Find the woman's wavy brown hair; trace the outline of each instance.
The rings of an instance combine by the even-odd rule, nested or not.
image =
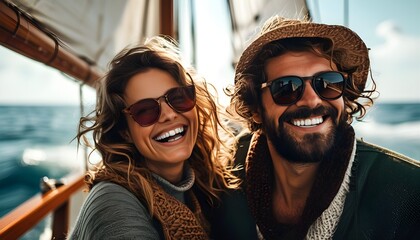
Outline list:
[[[235,112],[244,119],[250,131],[255,131],[261,128],[261,123],[254,122],[252,117],[254,113],[262,113],[261,90],[260,88],[261,84],[267,81],[264,71],[264,64],[268,59],[290,52],[311,52],[328,60],[336,64],[340,72],[346,73],[349,77],[343,94],[346,110],[348,114],[347,120],[350,124],[354,117],[358,120],[362,119],[366,113],[367,108],[373,105],[374,99],[373,95],[376,91],[376,85],[373,79],[371,89],[359,89],[351,79],[352,73],[356,70],[358,66],[347,66],[345,59],[351,49],[335,48],[330,40],[322,38],[311,37],[309,38],[302,37],[300,38],[288,38],[274,41],[264,46],[262,50],[257,55],[245,73],[241,74],[235,81],[235,85],[226,91],[231,98],[230,113],[235,116]]]
[[[232,173],[231,163],[233,158],[233,138],[228,127],[224,125],[219,116],[221,109],[215,100],[215,96],[211,92],[210,85],[203,80],[192,82],[195,75],[193,69],[182,63],[176,42],[169,38],[155,37],[150,39],[143,44],[127,48],[120,52],[110,63],[110,69],[101,82],[97,95],[96,109],[85,117],[81,117],[79,130],[77,137],[79,144],[84,144],[93,149],[89,157],[95,150],[99,153],[102,159],[99,166],[87,173],[85,180],[90,189],[97,183],[103,181],[110,181],[123,186],[129,190],[147,205],[152,214],[153,205],[152,188],[150,184],[152,177],[151,173],[144,163],[144,158],[133,143],[127,142],[125,135],[128,127],[125,116],[122,110],[126,107],[123,96],[127,83],[132,76],[152,68],[157,68],[167,72],[182,86],[194,84],[196,89],[196,110],[198,114],[199,127],[197,139],[191,156],[187,161],[195,173],[195,184],[207,197],[208,202],[213,203],[219,199],[219,193],[225,189],[238,187],[239,181]],[[90,142],[88,133],[92,134]]]

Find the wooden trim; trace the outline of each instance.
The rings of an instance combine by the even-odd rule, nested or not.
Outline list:
[[[173,37],[174,37],[174,23],[173,25],[174,19],[174,5],[173,0],[160,0],[159,8],[160,20],[160,34],[167,35]]]
[[[92,66],[87,62],[73,54],[60,43],[59,39],[52,34],[42,29],[31,19],[20,11],[17,7],[6,1],[0,1],[0,44],[14,51],[32,59],[46,64],[90,85],[94,88],[96,81],[104,74]]]
[[[58,217],[68,219],[68,213],[65,217],[63,213],[70,198],[75,192],[85,186],[84,180],[84,176],[79,176],[68,183],[54,190],[52,190],[43,195],[38,194],[28,200],[0,219],[0,239],[4,240],[13,239],[17,239],[43,219],[48,213],[58,209]],[[58,234],[67,234],[68,224],[62,228]],[[62,239],[58,235],[56,239]],[[54,220],[59,221],[56,217]],[[64,219],[60,219],[60,221],[64,221]],[[65,230],[65,233],[61,232]]]
[[[54,211],[52,219],[52,239],[57,240],[66,239],[67,234],[69,229],[69,216],[70,206],[69,201],[66,201]]]

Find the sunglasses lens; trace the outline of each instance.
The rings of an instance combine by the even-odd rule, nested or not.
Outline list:
[[[335,99],[339,98],[342,94],[343,92],[345,79],[343,75],[341,73],[337,72],[325,72],[315,77],[313,84],[315,89],[320,96],[326,99]]]
[[[145,99],[143,100],[138,102],[130,107],[130,112],[136,122],[142,126],[146,126],[150,125],[154,123],[158,120],[160,112],[160,107],[157,101],[152,99]]]
[[[195,105],[195,90],[194,86],[189,86],[185,87],[172,88],[164,95],[157,99],[144,99],[132,105],[129,109],[130,114],[136,122],[140,125],[144,127],[151,125],[157,122],[159,118],[160,114],[160,105],[158,101],[160,98],[165,97],[168,103],[175,111],[180,113],[189,111],[193,109]]]
[[[187,87],[182,87],[174,88],[168,91],[167,95],[167,99],[170,105],[175,111],[180,112],[185,112],[189,111],[194,108],[195,104],[195,90],[194,86],[185,86]]]
[[[270,87],[271,94],[275,103],[277,104],[284,105],[291,104],[298,100],[302,92],[303,86],[303,80],[298,77],[291,76],[289,77],[283,77],[273,81]]]

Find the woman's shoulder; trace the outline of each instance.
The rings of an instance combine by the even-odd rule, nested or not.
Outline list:
[[[89,194],[92,195],[99,194],[118,193],[118,194],[131,195],[135,198],[134,194],[124,187],[116,183],[106,181],[102,181],[94,185]]]
[[[124,210],[137,212],[144,213],[148,212],[145,206],[141,202],[134,194],[124,187],[118,184],[110,182],[100,182],[93,187],[90,192],[85,202],[85,207],[91,208],[96,211],[105,210],[116,211],[120,212]]]
[[[73,233],[74,239],[84,239],[91,236],[116,237],[121,237],[134,236],[140,234],[145,235],[156,236],[157,233],[153,225],[153,220],[148,210],[134,194],[122,186],[111,182],[100,182],[93,187],[89,193],[83,205],[78,217]]]

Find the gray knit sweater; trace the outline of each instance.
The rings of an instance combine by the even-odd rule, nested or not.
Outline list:
[[[69,236],[69,239],[78,239],[82,240],[87,239],[143,239],[147,240],[156,239],[160,239],[158,231],[153,224],[153,220],[147,208],[129,191],[125,188],[117,184],[109,182],[100,182],[92,188],[81,209],[74,228]],[[195,178],[194,173],[190,168],[186,168],[186,177],[179,185],[174,185],[157,175],[153,175],[167,193],[173,196],[184,203],[184,198],[185,192],[193,186]]]

